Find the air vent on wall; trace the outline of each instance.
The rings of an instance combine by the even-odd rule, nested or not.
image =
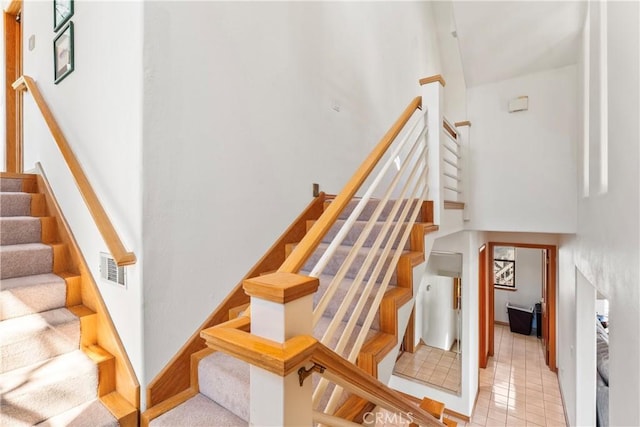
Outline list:
[[[101,278],[113,284],[121,286],[126,288],[126,275],[124,267],[118,267],[114,259],[107,253],[100,252],[100,272]]]

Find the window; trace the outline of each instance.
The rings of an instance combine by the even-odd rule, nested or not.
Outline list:
[[[515,288],[515,247],[496,246],[494,249],[494,286],[511,288]]]

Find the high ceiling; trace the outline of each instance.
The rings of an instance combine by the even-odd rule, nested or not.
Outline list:
[[[452,7],[455,28],[451,28],[457,35],[466,85],[470,87],[511,78],[547,69],[557,68],[577,62],[580,36],[586,12],[586,2],[580,1],[457,1],[453,0]]]

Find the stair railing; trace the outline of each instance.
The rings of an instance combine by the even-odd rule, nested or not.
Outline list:
[[[422,426],[443,426],[444,424],[420,407],[407,399],[398,392],[390,388],[350,363],[348,363],[337,354],[319,342],[311,356],[311,362],[321,369],[313,370],[326,380],[336,384],[348,391],[369,401],[374,404],[400,416],[398,421],[405,421],[407,425],[413,423]],[[347,425],[353,425],[337,417],[331,416],[326,413],[314,411],[313,416],[314,422],[332,426]]]
[[[278,376],[296,375],[301,394],[303,385],[310,381],[309,374],[320,375],[326,380],[339,385],[350,392],[396,414],[402,414],[405,420],[423,426],[445,426],[442,422],[411,400],[387,386],[308,335],[297,335],[281,343],[261,337],[237,328],[236,319],[202,331],[202,336],[210,348],[221,351]],[[320,411],[312,411],[313,422],[336,426],[351,426],[356,424]]]
[[[278,272],[296,273],[300,271],[326,234],[334,224],[341,213],[352,199],[400,133],[416,111],[421,108],[421,97],[415,97],[378,144],[361,165],[344,188],[336,197],[321,217],[313,226],[281,266]]]
[[[349,307],[353,304],[357,291],[361,289],[366,276],[375,261],[373,268],[354,309],[349,314],[349,319],[339,338],[335,352],[344,355],[349,362],[355,363],[379,308],[381,302],[390,282],[401,254],[404,250],[411,232],[411,228],[418,216],[427,191],[426,178],[427,170],[425,158],[426,146],[423,139],[426,127],[416,140],[414,146],[423,145],[413,160],[415,161],[408,179],[402,190],[380,232],[366,257],[349,290],[339,307],[321,341],[325,344],[331,342]],[[331,413],[336,409],[342,390],[336,387],[333,391],[324,412]],[[314,406],[319,403],[328,385],[328,381],[322,380],[314,393]],[[371,218],[369,224],[375,223],[393,187],[390,187]],[[349,255],[356,253],[368,236],[364,230],[359,238],[360,245],[353,246]],[[353,331],[363,313],[367,313],[360,330],[353,342]],[[335,276],[325,295],[338,288],[341,277]],[[351,266],[351,259],[347,259],[339,269],[346,272]],[[375,284],[380,284],[373,297],[373,301],[369,303]],[[319,311],[317,307],[314,313],[314,320],[319,319]],[[412,186],[411,193],[407,195],[410,186]],[[399,180],[395,178],[393,184]],[[404,166],[411,163],[407,161]]]
[[[118,266],[135,264],[137,258],[133,252],[127,251],[121,239],[115,229],[82,168],[67,141],[60,127],[54,117],[35,81],[30,76],[22,76],[11,85],[15,91],[26,91],[30,92],[46,123],[73,177],[84,200],[109,250]],[[21,153],[23,141],[19,140],[18,148]]]
[[[443,116],[441,145],[442,149],[440,150],[442,159],[441,168],[441,179],[443,190],[444,200],[460,202],[464,201],[463,198],[463,162],[461,136],[453,124]]]
[[[319,322],[364,245],[368,241],[377,224],[380,231],[370,248],[345,297],[340,301],[338,308],[320,342],[326,345],[334,341],[338,333],[336,352],[353,364],[356,360],[378,311],[383,297],[393,276],[398,261],[407,244],[412,227],[421,211],[422,203],[427,195],[428,153],[426,112],[420,111],[421,101],[419,97],[414,99],[338,196],[332,202],[280,268],[278,272],[299,273],[314,277],[320,277],[325,268],[336,257],[336,251],[353,227],[363,211],[376,196],[377,205],[325,292],[321,297],[313,313],[313,326]],[[346,220],[315,265],[305,265],[323,238],[349,203],[356,204]],[[338,404],[342,389],[334,387],[324,412],[332,413]],[[314,408],[318,406],[329,384],[324,378],[318,385],[313,395]],[[343,330],[339,329],[351,305],[355,305]],[[354,337],[353,332],[361,318],[365,318],[358,333]],[[379,221],[385,209],[389,213],[385,222]],[[352,201],[355,195],[360,193],[357,203]]]

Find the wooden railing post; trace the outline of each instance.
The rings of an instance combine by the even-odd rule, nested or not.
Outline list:
[[[289,339],[302,335],[312,335],[313,294],[317,291],[319,283],[318,279],[289,273],[275,273],[250,279],[244,281],[245,292],[251,297],[251,333],[256,336],[284,344]],[[309,377],[301,381],[300,370],[309,365],[308,360],[303,360],[290,372],[282,376],[255,365],[250,366],[250,425],[312,425],[312,381]]]
[[[444,199],[441,176],[442,164],[440,141],[441,132],[444,107],[444,87],[446,83],[440,74],[419,80],[421,86],[423,105],[428,109],[428,127],[430,131],[428,135],[429,157],[429,197],[434,203],[435,208],[433,221],[437,224],[441,223],[440,217],[443,210],[443,203]]]

